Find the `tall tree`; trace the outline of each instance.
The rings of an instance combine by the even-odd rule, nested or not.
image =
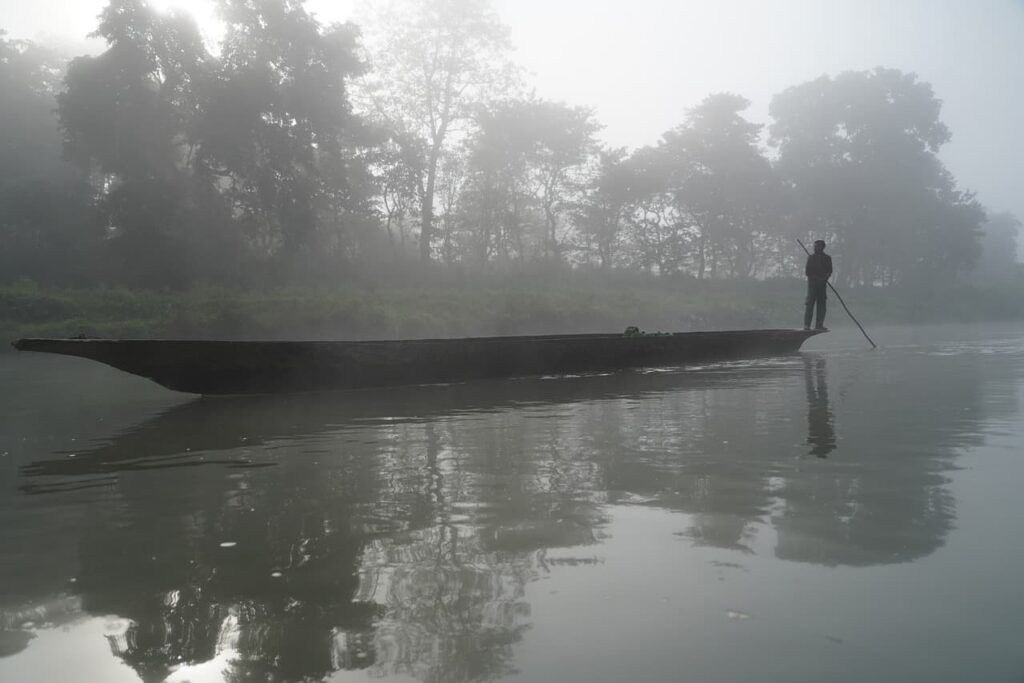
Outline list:
[[[197,279],[232,279],[241,276],[247,253],[274,264],[308,264],[313,257],[333,262],[350,255],[357,240],[373,223],[372,186],[367,166],[364,129],[350,111],[346,81],[363,69],[356,55],[357,30],[352,24],[323,27],[295,0],[219,0],[227,30],[219,57],[211,57],[192,18],[181,12],[157,12],[145,0],[112,0],[102,14],[96,35],[106,38],[110,48],[100,56],[78,58],[70,66],[59,105],[68,156],[92,172],[101,198],[98,204],[112,233],[125,277],[137,284],[185,285]]]
[[[750,277],[758,260],[754,249],[757,236],[774,226],[779,194],[772,168],[759,147],[760,125],[748,121],[740,114],[751,104],[744,97],[728,93],[710,95],[690,112],[685,123],[664,136],[660,149],[668,159],[672,188],[679,211],[689,216],[696,232],[696,276],[703,280],[710,267],[711,275],[715,275],[720,261],[726,261],[729,277]]]
[[[976,280],[993,282],[1004,281],[1019,275],[1021,271],[1018,253],[1018,238],[1022,223],[1014,214],[1007,212],[991,214],[982,227],[981,246],[981,253],[971,275]]]
[[[675,274],[685,269],[693,237],[692,232],[693,219],[684,206],[677,201],[677,194],[674,190],[678,174],[674,174],[669,155],[660,146],[639,148],[624,162],[627,179],[625,232],[628,244],[624,254],[627,266],[662,275]]]
[[[508,57],[510,46],[508,31],[486,0],[391,0],[369,24],[369,44],[373,69],[366,83],[366,107],[412,144],[411,151],[420,150],[425,158],[416,167],[423,170],[419,181],[420,255],[422,261],[431,260],[439,174],[445,151],[455,147],[476,106],[507,90],[514,77]]]
[[[579,205],[582,192],[588,180],[588,163],[597,152],[598,147],[594,136],[600,127],[588,109],[540,100],[514,105],[510,113],[524,126],[533,142],[529,157],[532,180],[532,190],[543,212],[544,222],[544,258],[555,263],[561,263],[566,233],[570,226],[566,218],[570,210]]]
[[[506,206],[506,235],[514,238],[516,251],[522,260],[530,249],[549,263],[560,263],[572,225],[569,219],[573,210],[579,203],[588,178],[589,164],[597,150],[594,135],[598,128],[589,109],[536,99],[505,101],[482,111],[477,118],[477,130],[469,142],[470,190],[476,193],[477,209],[484,212],[472,218],[484,245],[490,241],[493,214],[485,206],[488,202]],[[508,219],[517,218],[513,224]]]
[[[467,239],[472,245],[471,250],[477,261],[483,263],[494,257],[503,264],[515,260],[525,262],[529,248],[528,240],[531,233],[532,201],[527,185],[529,141],[524,140],[517,126],[509,126],[505,108],[494,110],[482,110],[478,117],[476,130],[468,142],[467,160],[468,180],[462,204],[469,233]]]
[[[587,109],[543,100],[506,100],[484,111],[477,117],[478,129],[470,143],[470,164],[478,180],[487,178],[490,171],[501,169],[500,181],[504,183],[503,191],[516,204],[537,215],[537,234],[522,234],[523,244],[534,241],[540,257],[554,263],[560,262],[571,225],[569,215],[578,204],[588,179],[589,163],[598,149],[594,137],[598,126]],[[519,228],[528,228],[525,221]]]
[[[104,38],[110,47],[97,57],[79,57],[70,64],[65,81],[67,86],[58,98],[59,115],[65,131],[67,156],[92,172],[100,195],[99,208],[109,228],[122,275],[138,284],[180,285],[189,282],[200,251],[195,243],[205,237],[195,233],[210,224],[195,219],[213,217],[210,205],[197,212],[187,198],[196,190],[196,196],[214,196],[196,189],[193,184],[205,181],[190,174],[189,164],[200,107],[199,93],[213,68],[196,24],[187,14],[157,12],[142,0],[112,0],[101,15],[96,35]]]
[[[321,26],[299,0],[218,0],[226,28],[219,74],[210,92],[203,124],[201,159],[229,182],[231,200],[264,254],[283,253],[287,258],[319,245],[317,231],[327,223],[343,230],[349,213],[365,210],[360,191],[365,170],[357,149],[366,140],[349,104],[347,82],[364,70],[356,54],[358,31],[353,24]]]
[[[29,41],[8,40],[0,31],[0,151],[0,258],[0,280],[28,277],[46,282],[66,283],[81,282],[96,274],[98,253],[102,235],[92,204],[92,191],[83,172],[62,159],[62,137],[54,110],[54,101],[66,63],[57,53]]]
[[[592,249],[596,250],[600,269],[606,271],[612,267],[615,261],[632,192],[632,175],[625,161],[627,156],[625,148],[601,150],[596,161],[596,166],[576,213],[576,221],[583,239]]]
[[[843,256],[840,267],[843,281],[853,284],[891,283],[912,280],[949,279],[971,266],[977,255],[977,233],[985,212],[969,193],[961,192],[936,154],[951,136],[939,117],[941,106],[930,85],[898,70],[879,68],[871,71],[843,73],[833,79],[827,76],[785,90],[771,101],[771,142],[778,147],[778,167],[798,197],[803,231],[835,240]]]
[[[394,255],[398,260],[406,257],[408,249],[408,228],[417,210],[419,178],[423,175],[419,166],[424,157],[413,140],[398,139],[396,132],[387,130],[375,148],[376,154],[371,166],[376,170],[376,178],[379,188],[380,205],[385,231]]]

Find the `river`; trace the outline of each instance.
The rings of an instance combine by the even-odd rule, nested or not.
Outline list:
[[[872,330],[882,348],[871,352],[853,329],[812,340],[801,355],[678,369],[298,396],[192,398],[81,359],[0,353],[0,682],[218,681],[760,681],[1020,681],[1024,675],[1024,611],[1021,485],[1024,480],[1024,329],[947,327]]]

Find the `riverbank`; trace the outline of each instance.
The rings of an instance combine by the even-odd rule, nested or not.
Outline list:
[[[624,278],[613,281],[576,277],[515,283],[496,278],[468,283],[435,282],[419,285],[244,290],[204,287],[177,292],[117,288],[49,289],[25,282],[0,287],[0,336],[9,339],[32,336],[87,336],[137,338],[315,339],[348,338],[402,338],[612,331],[635,325],[647,331],[660,331],[800,326],[804,283],[796,279],[744,282],[706,282]],[[958,322],[1024,320],[1024,288],[963,286],[941,290],[910,291],[903,289],[866,288],[847,291],[844,298],[864,324]],[[836,328],[850,323],[832,296],[829,323]]]

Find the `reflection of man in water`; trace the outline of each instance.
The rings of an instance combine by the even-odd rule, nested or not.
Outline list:
[[[813,360],[805,355],[804,359],[805,371],[805,382],[808,404],[808,434],[807,443],[811,446],[810,454],[820,458],[825,458],[836,446],[833,418],[829,405],[825,372],[825,359],[820,357]]]
[[[804,329],[810,329],[811,320],[816,306],[816,322],[815,329],[824,330],[824,320],[826,312],[826,298],[827,282],[833,271],[832,261],[830,256],[824,252],[825,244],[824,240],[815,240],[814,245],[814,253],[808,256],[805,269],[808,285],[807,295],[805,303]]]

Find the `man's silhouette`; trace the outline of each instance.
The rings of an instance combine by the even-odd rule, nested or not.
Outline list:
[[[827,282],[833,271],[831,256],[824,253],[825,245],[824,240],[816,240],[814,244],[814,253],[808,256],[805,271],[808,283],[807,297],[805,303],[804,329],[810,329],[812,317],[816,307],[816,322],[815,329],[824,330],[824,320],[826,312],[826,298]]]
[[[804,374],[808,405],[808,433],[807,442],[810,447],[810,453],[819,458],[826,458],[836,447],[836,439],[833,415],[830,408],[826,378],[826,362],[824,358],[813,359],[804,355]]]

